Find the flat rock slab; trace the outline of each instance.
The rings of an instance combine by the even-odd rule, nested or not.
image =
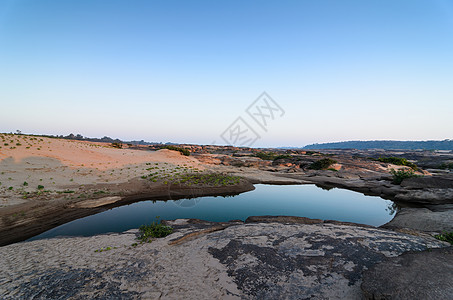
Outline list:
[[[93,208],[107,205],[120,201],[122,198],[119,196],[112,196],[108,197],[105,197],[97,199],[91,199],[79,202],[70,206],[72,208]]]
[[[417,189],[430,188],[435,188],[444,189],[453,188],[453,179],[449,178],[434,176],[424,176],[422,177],[416,177],[404,179],[402,183],[401,182],[401,186],[409,188]]]
[[[453,246],[448,248],[434,249],[427,251],[415,253],[407,253],[395,258],[388,258],[385,261],[374,266],[369,270],[364,272],[362,287],[365,298],[374,300],[383,299],[453,299]]]
[[[387,223],[382,226],[384,228],[407,228],[420,231],[435,232],[447,231],[449,232],[453,231],[453,209],[446,209],[442,211],[433,211],[427,208],[402,208],[391,221]]]
[[[0,293],[3,299],[86,299],[90,298],[109,299],[116,298],[139,299],[355,299],[361,299],[362,272],[390,257],[395,257],[407,251],[416,251],[444,247],[445,243],[429,238],[413,236],[382,229],[326,223],[309,224],[253,223],[246,224],[238,223],[224,224],[225,229],[216,231],[206,230],[212,223],[199,223],[186,220],[177,220],[176,232],[166,237],[135,246],[137,231],[133,230],[118,234],[109,234],[90,237],[58,238],[13,244],[0,248]],[[171,245],[172,241],[200,230],[206,232],[183,242]]]

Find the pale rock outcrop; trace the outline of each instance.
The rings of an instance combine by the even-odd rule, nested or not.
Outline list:
[[[361,299],[362,272],[391,257],[396,257],[407,251],[420,251],[447,246],[442,242],[426,237],[414,236],[376,228],[325,223],[301,221],[285,219],[284,223],[250,223],[234,222],[217,224],[194,220],[178,220],[170,223],[177,231],[166,237],[135,246],[137,230],[132,230],[119,234],[108,234],[90,237],[58,238],[13,244],[0,248],[0,293],[4,299],[56,299],[60,298],[83,299],[91,298],[170,299]],[[219,227],[206,230],[214,225]],[[180,239],[188,235],[188,239]]]

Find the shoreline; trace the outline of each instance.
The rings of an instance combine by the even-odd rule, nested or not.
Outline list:
[[[14,243],[23,241],[56,227],[75,220],[117,207],[134,203],[146,200],[158,200],[162,201],[196,197],[215,196],[228,196],[254,190],[255,188],[252,184],[247,181],[242,180],[239,185],[231,186],[209,186],[189,187],[179,186],[171,187],[163,185],[156,186],[151,190],[141,192],[137,191],[131,194],[122,196],[110,196],[93,199],[88,199],[67,203],[50,203],[44,206],[34,207],[33,214],[22,218],[21,222],[15,223],[0,229],[0,247]],[[84,203],[101,200],[115,197],[117,201],[112,202],[108,199],[106,199],[107,204],[91,207],[78,206]],[[28,203],[25,208],[23,204],[16,207],[8,207],[13,211],[21,211],[32,208]],[[5,210],[1,211],[5,215]]]
[[[226,196],[235,195],[254,190],[254,184],[281,185],[298,185],[313,184],[320,188],[338,188],[356,192],[368,196],[375,196],[395,202],[401,208],[417,208],[414,214],[419,212],[418,208],[423,209],[425,205],[418,203],[414,203],[396,200],[394,191],[389,194],[378,193],[370,187],[353,185],[326,177],[319,176],[311,177],[283,174],[272,174],[275,178],[268,180],[246,177],[241,179],[241,184],[234,186],[203,186],[193,187],[158,184],[147,190],[143,189],[143,183],[137,178],[135,183],[128,182],[135,187],[142,186],[141,190],[136,190],[131,194],[119,196],[113,192],[104,197],[61,203],[52,203],[34,210],[35,215],[30,218],[23,218],[20,223],[13,226],[0,229],[0,247],[23,241],[56,227],[75,220],[92,215],[117,207],[142,201],[153,200],[163,201],[212,196]],[[401,210],[399,209],[392,220],[387,223],[374,228],[385,228],[393,230],[398,230],[409,222],[403,224],[393,221],[398,217]],[[20,205],[16,207],[8,207],[14,211],[22,211],[27,208]],[[403,218],[408,219],[406,210]],[[116,184],[117,189],[124,186]],[[331,220],[335,222],[342,222],[335,220]],[[415,230],[416,232],[425,230]]]
[[[149,151],[144,148],[136,149],[118,149],[105,144],[22,136],[11,136],[22,144],[16,148],[0,149],[0,246],[27,239],[59,225],[115,207],[143,200],[161,200],[194,197],[236,194],[254,189],[253,184],[293,185],[314,184],[322,188],[340,188],[393,201],[402,206],[416,209],[406,209],[399,221],[388,225],[395,228],[403,227],[423,231],[439,228],[443,230],[453,229],[444,219],[453,223],[453,175],[433,175],[423,170],[419,171],[426,177],[405,179],[400,186],[393,184],[389,170],[403,167],[361,158],[354,158],[347,152],[340,154],[325,154],[337,161],[330,170],[314,170],[305,167],[325,156],[321,153],[294,153],[279,161],[264,160],[253,155],[194,153],[190,156],[184,156],[180,152],[168,150]],[[198,181],[203,174],[216,174],[220,184]],[[192,182],[187,182],[188,177],[197,178]]]

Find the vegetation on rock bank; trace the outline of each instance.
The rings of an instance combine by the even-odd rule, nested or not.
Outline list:
[[[333,164],[337,163],[338,162],[334,160],[329,158],[325,158],[314,162],[309,166],[309,169],[316,170],[327,170]]]
[[[163,225],[159,219],[159,217],[156,217],[156,220],[151,223],[152,224],[147,225],[143,225],[139,227],[139,230],[140,234],[138,238],[139,239],[141,243],[146,242],[150,242],[152,238],[159,238],[164,237],[172,233],[173,232],[173,228],[169,226]]]

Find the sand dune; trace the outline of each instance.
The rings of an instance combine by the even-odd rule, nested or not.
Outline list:
[[[110,144],[81,141],[14,135],[2,135],[3,139],[1,143],[0,156],[0,161],[11,156],[16,163],[28,157],[45,157],[57,159],[63,164],[72,167],[76,167],[97,168],[103,170],[121,167],[130,164],[135,164],[147,162],[164,162],[178,164],[198,165],[198,162],[194,159],[166,149],[154,152],[148,151],[140,151],[128,149],[119,149],[111,147]]]
[[[114,148],[110,144],[20,135],[8,135],[2,134],[0,138],[0,188],[2,192],[0,198],[0,207],[23,203],[31,199],[26,193],[36,194],[37,186],[42,186],[44,190],[61,191],[70,189],[77,191],[83,189],[83,185],[104,184],[118,184],[127,182],[133,178],[141,177],[150,173],[150,167],[157,169],[162,172],[174,172],[175,168],[182,168],[194,170],[204,170],[203,166],[194,158],[185,156],[178,152],[164,149],[156,151],[125,149]]]

